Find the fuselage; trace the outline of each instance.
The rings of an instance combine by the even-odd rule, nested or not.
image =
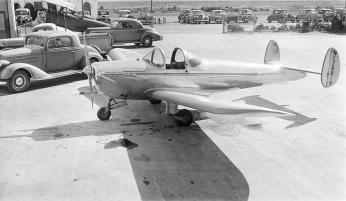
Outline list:
[[[266,84],[297,80],[305,77],[305,73],[284,68],[277,64],[262,64],[222,61],[203,61],[194,67],[189,66],[184,69],[168,69],[164,67],[155,67],[140,59],[138,60],[129,62],[117,61],[102,62],[102,65],[98,63],[92,64],[96,71],[96,83],[100,91],[109,97],[117,99],[130,99],[145,100],[149,98],[145,94],[149,90],[161,88],[172,90],[176,90],[197,93],[204,91],[212,92],[213,91],[222,91],[237,88],[246,88],[260,86]]]

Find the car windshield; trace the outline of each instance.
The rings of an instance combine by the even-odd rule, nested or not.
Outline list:
[[[204,13],[200,10],[193,10],[192,13],[195,14],[201,14]]]
[[[98,11],[98,15],[109,15],[109,11]]]
[[[311,13],[311,10],[301,10],[300,13],[305,14]]]
[[[26,37],[26,45],[38,45],[44,47],[45,43],[45,41],[43,37],[35,36],[28,36],[30,37]]]
[[[287,13],[287,10],[274,10],[274,12],[272,13],[277,14],[282,14]]]
[[[242,15],[243,14],[247,14],[251,13],[251,11],[246,9],[245,10],[241,10]]]
[[[28,11],[22,10],[19,10],[15,11],[15,14],[18,15],[28,15],[29,14]]]
[[[222,11],[213,11],[214,14],[222,14],[224,12]]]
[[[182,10],[182,13],[185,14],[190,13],[190,10]]]

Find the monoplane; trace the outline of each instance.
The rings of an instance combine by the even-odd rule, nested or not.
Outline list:
[[[286,66],[280,64],[280,53],[278,44],[272,40],[268,43],[263,64],[229,61],[218,61],[212,62],[200,59],[180,48],[174,48],[169,64],[167,64],[163,50],[157,47],[153,49],[144,56],[132,51],[118,48],[114,49],[109,52],[110,61],[98,62],[88,66],[83,71],[88,74],[91,94],[93,94],[92,79],[96,84],[96,89],[109,98],[109,102],[106,106],[99,109],[97,115],[100,120],[108,120],[111,115],[111,110],[117,107],[122,102],[129,100],[148,100],[153,104],[158,104],[162,101],[166,102],[166,113],[173,116],[178,125],[189,126],[194,120],[194,116],[190,109],[183,109],[177,110],[179,105],[199,111],[217,114],[231,114],[236,115],[241,114],[268,115],[290,115],[288,112],[250,105],[244,103],[228,101],[217,99],[210,96],[214,93],[230,89],[239,90],[245,88],[261,86],[265,84],[293,81],[304,78],[308,73],[320,75],[323,87],[329,87],[336,83],[338,79],[340,70],[340,64],[338,52],[333,48],[329,48],[325,56],[321,72],[314,72]]]

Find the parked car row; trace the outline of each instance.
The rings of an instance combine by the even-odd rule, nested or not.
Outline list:
[[[298,14],[295,16],[289,13],[288,13],[287,9],[274,9],[271,15],[268,16],[267,20],[269,23],[273,21],[280,22],[301,22],[306,21],[313,22],[322,21],[327,22],[332,20],[334,16],[340,15],[341,17],[346,15],[346,9],[344,8],[337,8],[333,10],[328,8],[321,8],[317,10],[313,9],[303,9],[299,10]]]
[[[180,13],[178,17],[178,21],[181,23],[190,23],[194,24],[207,23],[222,23],[226,19],[227,23],[232,22],[242,22],[246,23],[250,21],[252,21],[256,18],[251,9],[241,9],[236,13],[232,13],[228,15],[226,14],[224,10],[213,10],[209,13],[207,13],[201,10],[181,9]]]
[[[44,23],[34,27],[34,32],[28,34],[22,38],[16,38],[0,39],[0,49],[0,85],[6,85],[11,92],[17,93],[26,91],[29,87],[32,80],[45,80],[75,74],[80,74],[85,66],[88,59],[90,63],[107,60],[106,52],[110,50],[115,43],[133,43],[147,47],[152,45],[153,41],[163,40],[163,36],[156,31],[155,29],[143,26],[139,20],[127,18],[119,18],[107,27],[92,27],[87,29],[87,33],[82,35],[81,33],[69,31],[69,30],[58,31],[58,29],[62,29],[51,23]],[[84,45],[84,38],[86,42]]]

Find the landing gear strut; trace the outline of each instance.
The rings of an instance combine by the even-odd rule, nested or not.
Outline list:
[[[110,97],[108,103],[106,107],[101,107],[97,112],[97,116],[100,120],[105,121],[110,119],[111,114],[111,110],[119,107],[127,105],[126,101],[121,101],[117,102],[115,99],[111,98]]]

